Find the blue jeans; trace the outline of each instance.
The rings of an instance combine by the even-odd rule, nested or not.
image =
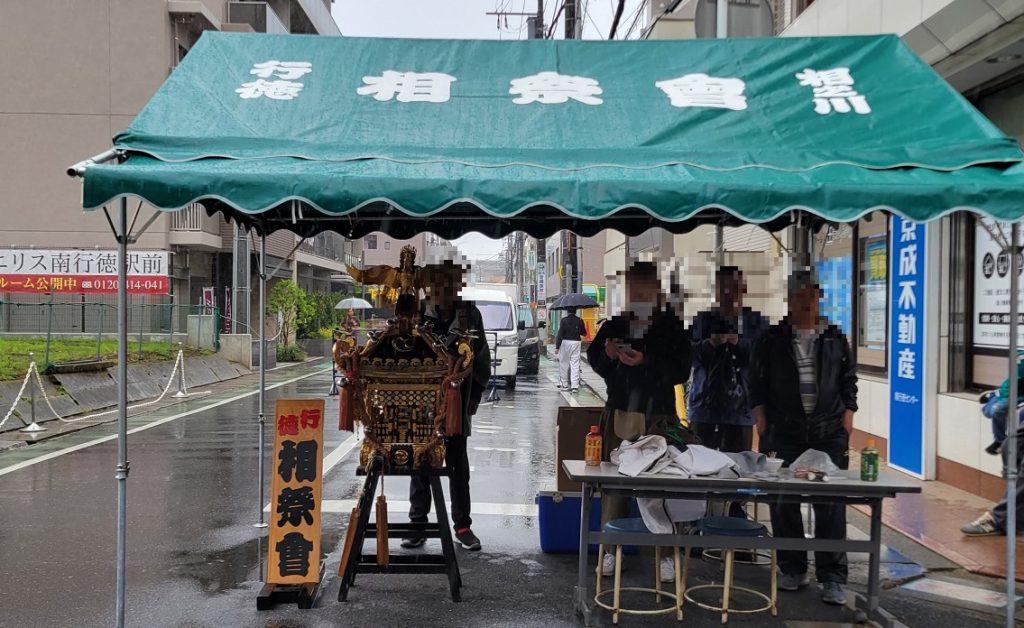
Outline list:
[[[982,408],[982,414],[992,420],[992,429],[993,437],[995,442],[1003,442],[1006,437],[1006,423],[1008,412],[1008,400],[993,396]],[[1024,410],[1021,410],[1018,415],[1020,423],[1024,424]]]

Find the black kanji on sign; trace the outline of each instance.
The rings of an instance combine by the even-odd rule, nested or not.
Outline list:
[[[312,487],[302,487],[297,489],[283,488],[278,498],[276,512],[282,516],[277,525],[282,527],[286,522],[297,527],[304,520],[307,525],[313,525],[313,511],[315,507],[314,495]]]
[[[278,553],[279,559],[278,563],[280,576],[307,576],[310,565],[309,557],[313,547],[313,543],[305,539],[301,533],[293,532],[284,536],[282,540],[277,543],[275,547]]]
[[[284,440],[278,456],[280,462],[277,471],[281,478],[286,482],[292,482],[293,472],[296,481],[314,481],[316,477],[318,458],[318,443],[314,441],[304,441],[296,443],[290,440]]]

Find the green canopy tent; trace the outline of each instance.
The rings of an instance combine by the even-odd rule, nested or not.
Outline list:
[[[632,235],[657,226],[679,234],[702,224],[756,223],[775,231],[798,220],[844,222],[880,209],[922,223],[959,210],[1017,222],[1024,211],[1024,153],[893,36],[620,42],[544,41],[517,42],[401,40],[206,33],[111,149],[68,170],[83,179],[83,204],[88,211],[118,204],[117,221],[109,220],[123,250],[136,234],[129,223],[128,198],[143,201],[161,214],[197,203],[261,235],[285,228],[307,237],[328,229],[353,238],[379,230],[401,239],[426,231],[449,239],[473,231],[495,238],[519,230],[541,238],[564,228],[585,236],[610,228]],[[123,621],[124,502],[126,475],[125,397],[122,393],[119,438],[118,622]],[[124,334],[124,271],[122,265],[120,333]],[[123,389],[125,360],[121,355],[119,380]]]

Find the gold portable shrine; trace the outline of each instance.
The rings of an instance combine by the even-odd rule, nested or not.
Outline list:
[[[340,406],[341,429],[352,429],[356,420],[364,425],[365,437],[360,454],[360,465],[366,469],[377,455],[390,471],[444,466],[444,437],[461,433],[461,383],[468,374],[473,358],[468,331],[454,331],[441,338],[431,326],[418,323],[419,291],[435,281],[451,281],[451,267],[415,267],[415,248],[408,246],[402,249],[400,268],[376,267],[363,270],[348,268],[356,281],[382,286],[397,293],[394,316],[383,331],[371,332],[367,343],[361,348],[352,336],[345,334],[335,343],[334,358],[342,377]]]

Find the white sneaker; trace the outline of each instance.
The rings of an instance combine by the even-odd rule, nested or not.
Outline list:
[[[674,559],[670,557],[666,557],[661,559],[659,567],[661,583],[671,583],[675,581],[675,570]]]
[[[614,554],[605,553],[602,560],[602,576],[614,576],[616,562]]]

